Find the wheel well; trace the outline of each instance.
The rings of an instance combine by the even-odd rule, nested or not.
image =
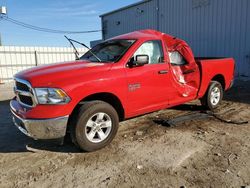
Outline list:
[[[213,77],[212,80],[212,81],[216,81],[220,83],[221,84],[223,89],[225,90],[226,85],[224,76],[222,75],[217,75]]]
[[[74,109],[72,113],[72,117],[75,114],[77,114],[78,110],[81,106],[82,103],[84,102],[98,100],[103,101],[108,103],[117,111],[119,118],[120,121],[124,120],[124,115],[125,117],[124,110],[124,109],[121,103],[121,102],[118,97],[117,98],[114,94],[108,93],[96,93],[98,94],[93,94],[86,97],[79,102],[79,103]]]

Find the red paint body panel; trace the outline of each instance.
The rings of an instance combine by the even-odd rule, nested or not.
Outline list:
[[[18,73],[15,77],[29,81],[33,88],[45,87],[60,88],[64,90],[72,100],[68,104],[62,105],[38,105],[34,108],[25,110],[19,103],[14,100],[12,105],[16,108],[20,117],[25,118],[32,118],[36,119],[53,118],[72,114],[73,110],[79,102],[88,96],[98,93],[110,93],[116,96],[120,100],[125,112],[125,119],[166,108],[202,97],[205,93],[212,78],[217,75],[222,75],[225,80],[226,89],[228,89],[233,78],[234,70],[234,59],[223,59],[199,60],[196,61],[189,46],[183,41],[157,31],[149,30],[144,30],[122,35],[113,39],[136,39],[136,41],[121,59],[115,63],[93,63],[85,61],[75,61],[37,67]],[[140,45],[149,40],[159,40],[162,42],[164,54],[164,63],[158,64],[150,64],[139,67],[129,68],[126,66],[128,62]],[[189,64],[175,69],[170,63],[168,53],[175,50],[179,51],[185,58]],[[178,76],[184,76],[185,84],[178,82]],[[162,70],[167,71],[169,74],[158,74]],[[182,73],[192,70],[191,73],[181,75]]]
[[[219,75],[223,76],[225,81],[225,88],[223,89],[227,90],[229,89],[232,81],[233,81],[234,77],[234,75],[235,63],[233,58],[226,58],[222,59],[211,59],[197,60],[197,63],[200,67],[202,74],[201,78],[201,82],[200,89],[198,94],[198,98],[201,98],[205,93],[211,80],[216,76]]]

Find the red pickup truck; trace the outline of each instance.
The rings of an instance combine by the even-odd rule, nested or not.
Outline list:
[[[79,59],[74,61],[36,67],[20,72],[14,76],[16,97],[10,103],[14,124],[25,134],[35,139],[56,139],[63,138],[69,132],[74,143],[85,151],[92,151],[102,148],[111,142],[118,129],[119,121],[167,108],[200,98],[202,104],[212,110],[220,104],[224,91],[228,90],[233,84],[235,64],[233,58],[195,58],[190,47],[184,41],[169,35],[153,30],[143,30],[122,35],[103,42],[95,46]]]

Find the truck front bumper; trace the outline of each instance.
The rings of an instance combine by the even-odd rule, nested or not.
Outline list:
[[[14,107],[13,107],[10,102],[11,111],[13,115],[12,118],[13,118],[13,122],[20,131],[26,135],[36,140],[39,139],[54,139],[63,138],[65,135],[69,116],[65,116],[61,117],[46,119],[26,119],[19,117]]]

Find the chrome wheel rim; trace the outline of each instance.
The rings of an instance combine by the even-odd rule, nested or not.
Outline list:
[[[112,122],[110,117],[108,114],[101,112],[94,114],[93,116],[89,118],[85,127],[85,134],[88,140],[93,143],[98,143],[104,141],[109,135],[111,131],[112,126]]]
[[[219,103],[221,95],[220,89],[218,87],[214,87],[211,92],[211,96],[210,99],[211,104],[215,106],[216,105]]]

